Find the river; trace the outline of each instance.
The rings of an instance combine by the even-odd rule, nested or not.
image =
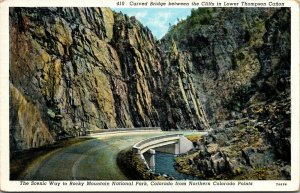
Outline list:
[[[155,173],[164,174],[166,174],[173,177],[177,180],[200,180],[195,177],[184,174],[179,172],[174,168],[175,160],[175,155],[171,154],[158,152],[156,150],[155,159]]]

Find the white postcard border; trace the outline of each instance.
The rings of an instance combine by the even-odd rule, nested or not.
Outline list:
[[[130,0],[125,0],[126,6],[117,6],[117,0],[91,0],[87,1],[77,0],[49,0],[45,1],[37,0],[5,0],[0,3],[0,44],[1,48],[0,55],[0,112],[1,151],[0,174],[0,186],[2,191],[174,191],[265,191],[294,191],[299,190],[299,142],[300,138],[299,131],[300,126],[299,121],[299,87],[300,83],[299,78],[300,67],[299,56],[299,20],[300,16],[299,11],[300,3],[292,0],[269,1],[261,0],[257,1],[251,0],[245,0],[245,2],[266,2],[269,6],[268,2],[283,2],[286,7],[291,7],[291,82],[292,116],[291,121],[292,125],[291,138],[291,180],[277,180],[273,181],[269,180],[251,181],[209,181],[211,185],[182,186],[178,185],[150,185],[158,181],[108,181],[111,185],[114,182],[133,182],[134,185],[138,182],[147,182],[147,186],[132,185],[102,186],[86,186],[87,181],[56,181],[61,183],[59,187],[50,185],[48,180],[46,185],[30,185],[33,181],[23,181],[29,183],[29,185],[21,185],[22,181],[10,181],[9,178],[9,37],[9,7],[77,7],[96,7],[141,8],[160,8],[160,6],[130,6]],[[225,0],[202,1],[198,0],[194,0],[194,2],[215,2],[217,8],[217,2],[229,2]],[[84,182],[85,186],[75,185],[70,185],[71,182]],[[174,2],[174,0],[152,0],[152,2]],[[229,183],[233,182],[237,185],[215,185],[218,183]],[[248,182],[253,185],[239,185],[239,182]],[[135,2],[146,2],[151,0],[132,0]],[[178,0],[178,2],[193,2],[193,0]],[[166,6],[162,8],[176,8],[176,6]],[[240,2],[242,1],[232,0],[231,2]],[[196,8],[195,6],[184,6]],[[171,182],[169,181],[159,181],[160,182]],[[282,186],[277,184],[287,184]],[[63,185],[65,183],[68,185]]]

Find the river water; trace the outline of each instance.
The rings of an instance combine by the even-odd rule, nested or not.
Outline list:
[[[174,168],[175,160],[175,155],[166,153],[156,152],[155,155],[155,173],[166,174],[173,177],[177,180],[199,180],[199,179],[193,176],[190,176],[179,172]]]

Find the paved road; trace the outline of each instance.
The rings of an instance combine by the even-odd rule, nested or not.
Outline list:
[[[138,132],[122,133],[115,134],[95,135],[94,134],[93,139],[88,140],[66,147],[63,149],[50,153],[42,158],[40,158],[31,166],[25,170],[22,179],[25,180],[128,180],[118,167],[116,161],[117,154],[121,150],[130,147],[135,143],[145,138],[166,134],[166,133],[170,134],[172,132],[165,132],[155,131],[151,132],[143,131]],[[175,132],[186,134],[191,132]]]

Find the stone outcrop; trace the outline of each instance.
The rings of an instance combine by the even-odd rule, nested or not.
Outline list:
[[[287,139],[286,133],[276,133],[276,142],[275,142],[272,129],[269,128],[274,124],[281,123],[283,120],[278,120],[266,121],[270,119],[268,118],[261,122],[256,119],[244,119],[234,121],[221,126],[225,126],[214,130],[207,135],[198,139],[196,149],[187,156],[178,156],[175,167],[180,171],[186,174],[194,175],[201,179],[246,179],[250,180],[261,179],[290,179],[290,143]],[[277,106],[277,108],[282,110],[282,112],[287,112],[281,106]],[[285,124],[281,129],[288,127],[289,126]],[[267,117],[273,117],[272,112]],[[263,130],[261,126],[263,123],[264,122]],[[280,143],[281,147],[278,146]]]

